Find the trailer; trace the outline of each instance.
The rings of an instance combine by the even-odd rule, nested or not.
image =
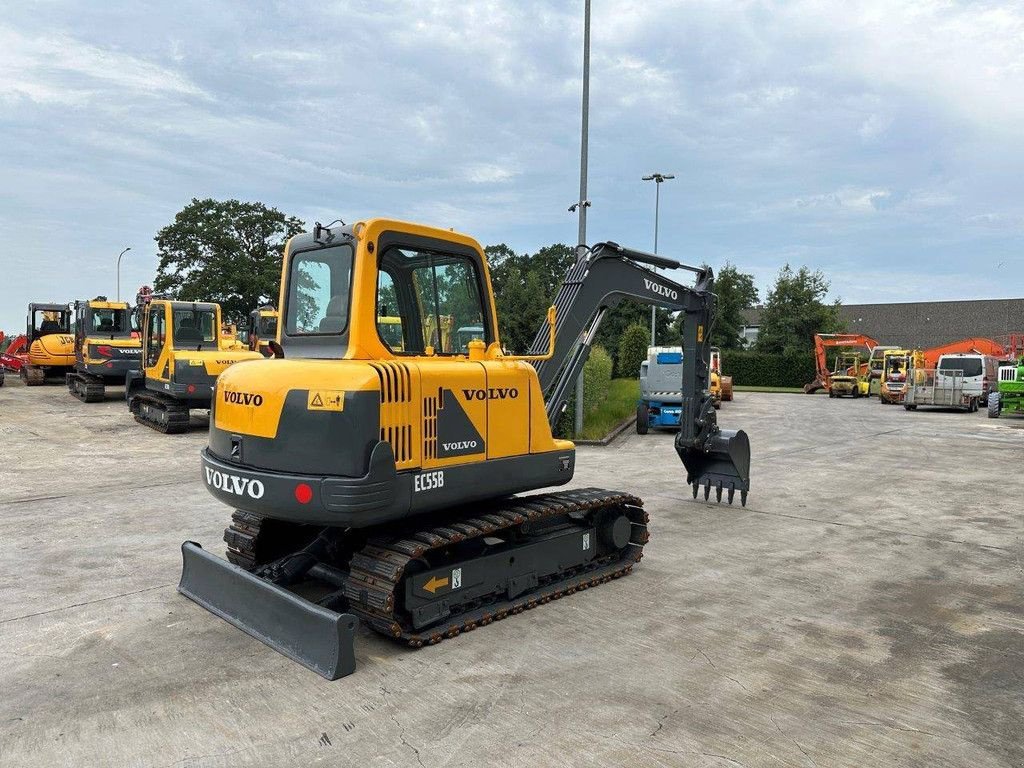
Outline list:
[[[938,371],[934,369],[911,369],[907,376],[908,382],[903,399],[904,408],[908,411],[913,411],[920,407],[927,407],[960,410],[964,412],[974,412],[978,410],[978,396],[964,391],[963,371]]]

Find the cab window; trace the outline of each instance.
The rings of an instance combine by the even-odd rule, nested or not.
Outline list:
[[[92,309],[91,314],[91,331],[100,334],[123,334],[129,331],[128,311],[124,309]]]
[[[156,365],[164,348],[165,326],[164,308],[162,306],[149,311],[148,324],[146,336],[146,367],[150,368]]]
[[[285,333],[290,336],[338,335],[344,333],[348,326],[348,320],[353,251],[350,245],[344,244],[338,246],[300,253],[292,257],[289,270]]]
[[[467,256],[393,247],[381,256],[378,283],[378,332],[385,343],[396,353],[423,354],[429,346],[436,354],[447,355],[466,354],[471,339],[478,338],[488,344],[493,340],[485,318],[480,276],[476,262]],[[395,337],[399,331],[404,342],[400,351],[388,337]]]
[[[59,333],[68,334],[70,331],[70,312],[37,310],[34,314],[33,321],[34,328],[38,336]]]
[[[211,349],[219,349],[217,336],[218,328],[215,311],[211,309],[187,308],[175,308],[172,313],[173,319],[173,340],[175,349],[183,349],[200,350],[204,348]]]

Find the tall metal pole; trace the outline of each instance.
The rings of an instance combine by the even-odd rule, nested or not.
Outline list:
[[[656,204],[655,217],[654,240],[654,253],[658,254],[658,240],[659,220],[660,198],[660,186],[664,181],[675,178],[673,174],[664,174],[656,172],[649,175],[643,176],[641,180],[648,181],[655,180],[656,190]],[[655,346],[656,342],[656,309],[652,304],[651,311],[651,346]]]
[[[120,299],[120,267],[121,259],[125,253],[131,250],[131,247],[126,247],[119,255],[117,261],[117,297],[116,299],[119,303]]]
[[[589,202],[587,198],[588,138],[589,110],[590,39],[591,0],[585,1],[582,104],[580,183],[580,193],[578,205],[579,223],[577,256],[586,248],[586,219]],[[574,420],[574,435],[579,436],[583,432],[584,405],[583,401],[584,385],[584,377],[582,370],[577,378]]]

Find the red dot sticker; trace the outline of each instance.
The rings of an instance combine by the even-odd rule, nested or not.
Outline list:
[[[313,492],[311,486],[305,483],[301,483],[296,486],[294,493],[295,497],[300,504],[307,504],[312,500]]]

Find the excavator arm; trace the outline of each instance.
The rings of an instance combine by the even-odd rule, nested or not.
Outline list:
[[[692,267],[667,258],[625,248],[613,242],[603,242],[581,252],[576,264],[570,268],[555,298],[556,321],[554,355],[536,364],[549,422],[553,429],[565,407],[572,387],[590,354],[591,344],[606,313],[626,298],[683,313],[683,350],[681,427],[674,445],[687,471],[687,479],[695,498],[702,484],[706,500],[713,486],[719,502],[724,490],[731,504],[735,491],[741,492],[741,502],[745,504],[749,483],[750,448],[746,432],[719,429],[709,390],[710,368],[710,333],[715,313],[714,276],[710,267]],[[696,274],[695,285],[682,285],[648,267],[687,270]],[[529,353],[540,354],[548,349],[549,332],[546,324],[537,334]]]

